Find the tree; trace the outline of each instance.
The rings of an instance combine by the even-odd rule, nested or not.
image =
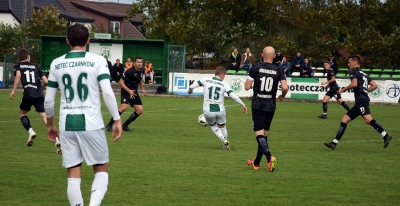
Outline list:
[[[17,25],[19,24],[12,25],[1,22],[0,25],[0,59],[2,59],[4,55],[4,54],[13,53],[18,49],[22,47],[25,47],[25,43],[27,28],[23,24]]]
[[[57,8],[52,5],[48,6],[42,7],[32,12],[31,16],[28,20],[29,24],[29,32],[30,30],[29,36],[30,38],[39,39],[41,35],[66,35],[68,23],[66,19],[59,17],[60,14]]]

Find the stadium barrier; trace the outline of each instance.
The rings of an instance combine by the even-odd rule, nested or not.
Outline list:
[[[287,80],[289,88],[289,91],[286,98],[316,100],[322,100],[327,90],[321,85],[321,82],[327,81],[326,78],[289,78]],[[369,93],[370,101],[372,102],[398,103],[400,95],[400,81],[380,80],[374,80],[378,85],[377,89]],[[171,94],[184,95],[188,95],[187,91],[190,85],[195,81],[197,81],[205,77],[211,77],[215,75],[211,74],[178,73],[177,73],[169,73],[169,83],[168,92]],[[226,75],[224,80],[239,97],[250,97],[253,93],[252,88],[247,92],[244,88],[244,84],[247,78],[245,75]],[[354,95],[352,90],[342,93],[342,99],[346,101],[354,101]],[[350,79],[336,79],[339,87],[343,88],[350,84]],[[203,95],[203,88],[196,88],[191,95]],[[280,89],[281,87],[279,84],[279,90],[276,95],[281,95]]]
[[[0,88],[3,88],[3,67],[0,67]]]

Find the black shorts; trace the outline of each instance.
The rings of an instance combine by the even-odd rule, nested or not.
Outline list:
[[[329,98],[335,97],[335,99],[341,99],[341,95],[336,93],[338,92],[337,91],[339,90],[334,90],[330,89],[325,95],[331,97]]]
[[[142,102],[140,97],[137,91],[135,91],[136,96],[135,97],[134,99],[130,99],[130,97],[129,93],[124,90],[122,90],[121,93],[121,104],[127,104],[129,103],[132,108],[135,105],[142,105]]]
[[[274,112],[270,112],[254,109],[252,109],[252,113],[253,125],[254,131],[256,131],[263,130],[263,129],[268,131],[270,128],[271,123],[274,115]]]
[[[371,113],[370,114],[369,104],[367,103],[357,103],[345,114],[347,115],[353,120],[360,115],[362,116],[366,115],[370,115]]]
[[[20,107],[21,110],[30,111],[32,106],[34,106],[37,112],[41,113],[45,112],[44,105],[44,96],[42,96],[40,97],[35,98],[29,97],[23,97],[21,102]]]

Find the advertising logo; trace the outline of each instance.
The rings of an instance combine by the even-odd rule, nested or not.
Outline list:
[[[386,92],[387,96],[389,96],[391,98],[396,98],[398,97],[400,93],[400,89],[399,85],[392,83],[390,84],[386,87]]]
[[[187,90],[188,88],[188,81],[183,78],[185,77],[181,76],[175,76],[174,79],[174,86],[178,88],[178,89]]]
[[[240,79],[233,79],[232,78],[231,83],[230,85],[232,89],[235,93],[239,92],[242,88]]]
[[[381,96],[383,93],[383,91],[384,87],[379,84],[376,85],[378,85],[376,89],[370,92],[370,93],[373,98],[377,98]]]

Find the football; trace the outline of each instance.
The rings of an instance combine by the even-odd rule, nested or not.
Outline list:
[[[202,126],[207,126],[208,125],[206,120],[204,116],[204,114],[201,114],[198,118],[198,123]]]

